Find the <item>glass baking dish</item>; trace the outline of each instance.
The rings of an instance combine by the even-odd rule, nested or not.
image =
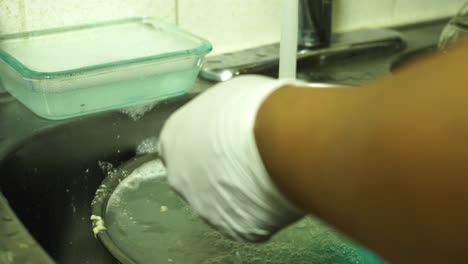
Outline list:
[[[152,102],[185,93],[190,90],[196,80],[205,55],[212,50],[211,44],[207,41],[182,30],[175,26],[153,18],[130,18],[121,20],[92,24],[5,35],[0,36],[0,79],[5,89],[36,114],[47,119],[62,119],[139,104]]]

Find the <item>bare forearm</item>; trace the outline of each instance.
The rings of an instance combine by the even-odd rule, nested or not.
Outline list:
[[[465,63],[468,59],[468,47],[452,50],[448,55],[434,57],[418,64],[412,65],[395,76],[363,88],[323,89],[302,89],[287,87],[280,89],[269,97],[260,110],[257,117],[256,135],[260,153],[268,170],[278,187],[294,202],[332,224],[359,241],[378,251],[385,257],[397,263],[468,263],[468,257],[462,253],[468,242],[468,140],[468,71]]]

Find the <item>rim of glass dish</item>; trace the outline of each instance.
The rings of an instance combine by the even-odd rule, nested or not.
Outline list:
[[[45,72],[36,71],[29,68],[7,52],[0,48],[0,60],[2,60],[16,71],[22,76],[31,79],[38,79],[45,80],[50,79],[65,78],[82,74],[118,67],[152,61],[173,58],[177,58],[189,55],[203,55],[208,53],[213,49],[212,45],[209,41],[195,35],[179,28],[177,26],[152,17],[133,17],[129,18],[102,22],[70,26],[40,30],[31,31],[19,33],[0,35],[0,42],[4,40],[17,39],[25,37],[38,36],[87,29],[137,22],[152,22],[163,27],[165,30],[170,29],[172,32],[200,43],[197,47],[190,49],[164,53],[156,55],[116,61],[107,63],[97,64],[63,71]]]
[[[140,166],[152,160],[161,159],[161,156],[157,153],[152,153],[150,154],[144,154],[133,158],[125,162],[121,165],[113,172],[112,177],[106,176],[101,183],[102,191],[96,191],[91,207],[92,215],[99,216],[106,224],[107,218],[106,219],[107,208],[109,200],[121,182]],[[120,247],[112,238],[111,231],[104,229],[96,233],[95,235],[109,252],[121,263],[126,264],[134,264],[138,263],[125,251],[125,249]],[[95,226],[93,220],[93,228]]]

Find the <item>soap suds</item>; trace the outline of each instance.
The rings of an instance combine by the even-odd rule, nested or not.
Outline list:
[[[98,161],[98,165],[105,174],[109,174],[114,168],[113,164],[109,162],[103,161]]]
[[[148,162],[136,169],[127,177],[119,184],[109,199],[107,206],[107,210],[109,210],[109,207],[116,206],[120,203],[120,198],[124,192],[131,190],[137,190],[140,184],[148,180],[164,177],[166,176],[166,170],[164,165],[161,160],[157,159]]]
[[[117,171],[112,163],[104,161],[98,161],[98,165],[101,169],[103,173],[107,177],[115,177]],[[98,202],[98,201],[102,201],[102,199],[108,195],[109,191],[106,185],[105,184],[101,184],[96,191],[95,194],[93,201],[91,203],[92,206]]]
[[[136,154],[139,155],[157,153],[161,153],[160,145],[159,140],[157,137],[151,137],[144,140],[137,146],[136,150]]]
[[[128,115],[132,120],[137,121],[142,118],[145,114],[153,109],[158,103],[159,102],[152,102],[154,103],[136,105],[120,109],[119,111],[124,114]]]

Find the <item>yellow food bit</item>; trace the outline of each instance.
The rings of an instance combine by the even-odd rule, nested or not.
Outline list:
[[[165,212],[169,210],[170,209],[166,206],[161,206],[160,208],[160,212]]]
[[[93,232],[95,237],[96,237],[98,233],[102,231],[107,230],[105,226],[104,225],[104,221],[101,216],[92,215],[90,219],[93,221]]]
[[[29,245],[24,243],[20,243],[18,246],[19,248],[24,249],[29,248]]]

